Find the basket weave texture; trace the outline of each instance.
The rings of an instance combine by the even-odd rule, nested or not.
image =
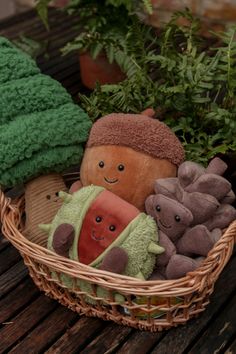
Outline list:
[[[99,270],[55,254],[46,248],[47,239],[42,240],[36,244],[22,234],[24,209],[24,197],[11,201],[0,189],[0,213],[3,234],[20,252],[35,284],[47,295],[55,299],[72,310],[87,316],[96,316],[106,320],[111,320],[117,323],[153,332],[171,328],[184,323],[204,310],[209,301],[209,297],[213,291],[215,282],[232,254],[236,235],[236,220],[231,224],[198,269],[177,280],[153,281],[141,281],[130,277]],[[80,289],[78,285],[78,279],[87,281],[92,285],[93,293],[88,294]],[[108,290],[109,298],[98,298],[96,290],[98,286]],[[62,280],[61,274],[65,274],[71,277],[73,285],[70,289],[65,286]],[[125,296],[125,302],[121,304],[115,301],[114,296],[117,292]],[[88,296],[94,301],[93,305],[87,302]]]

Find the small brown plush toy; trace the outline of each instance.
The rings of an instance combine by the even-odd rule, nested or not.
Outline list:
[[[71,191],[72,193],[82,186],[95,185],[102,186],[135,206],[140,210],[144,210],[145,198],[154,192],[154,183],[157,178],[169,177],[176,176],[177,167],[184,161],[184,151],[180,142],[171,130],[163,123],[145,114],[153,114],[152,110],[148,110],[141,114],[130,114],[114,113],[106,116],[98,120],[91,129],[80,171],[81,181],[72,186]]]

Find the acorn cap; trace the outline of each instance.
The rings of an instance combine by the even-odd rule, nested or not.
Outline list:
[[[155,158],[165,159],[178,166],[184,161],[185,154],[182,145],[178,139],[168,126],[158,120],[143,114],[133,114],[113,113],[99,119],[93,126],[90,132],[89,139],[87,143],[87,147],[106,145],[117,145],[131,147],[133,150],[147,154]]]

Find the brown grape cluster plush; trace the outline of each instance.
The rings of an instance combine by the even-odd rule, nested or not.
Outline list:
[[[207,168],[193,162],[186,161],[179,166],[177,178],[168,178],[158,179],[155,184],[155,194],[148,197],[145,204],[147,213],[151,215],[156,221],[159,228],[160,245],[165,248],[165,252],[157,258],[156,271],[151,277],[157,279],[173,279],[182,277],[188,272],[196,269],[222,235],[223,231],[236,217],[236,209],[230,204],[236,199],[229,182],[222,176],[227,169],[227,165],[220,159],[216,157],[209,164]]]

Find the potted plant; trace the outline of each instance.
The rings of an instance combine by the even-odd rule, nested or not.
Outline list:
[[[164,119],[182,141],[186,152],[187,159],[206,164],[214,156],[218,154],[226,154],[236,151],[236,45],[235,37],[236,28],[232,27],[226,32],[215,35],[210,41],[203,38],[199,33],[200,23],[188,11],[174,14],[173,18],[163,29],[160,36],[156,37],[155,33],[149,32],[149,37],[144,37],[142,32],[135,32],[136,40],[132,55],[132,62],[126,72],[128,77],[122,82],[115,85],[108,85],[98,86],[90,96],[80,96],[84,108],[94,120],[101,116],[113,112],[140,112],[149,107],[153,107],[156,111],[159,119]],[[187,21],[186,25],[179,25],[178,19],[183,16]],[[153,45],[149,46],[150,36],[153,36]]]
[[[143,0],[139,2],[138,7],[134,6],[134,2],[130,0],[120,0],[122,1],[106,0],[99,1],[93,0],[70,0],[67,5],[63,9],[67,12],[69,16],[79,14],[78,30],[79,34],[61,50],[63,54],[67,54],[72,51],[77,51],[81,54],[79,56],[82,80],[85,86],[94,89],[97,81],[101,84],[108,83],[116,83],[124,80],[125,76],[118,62],[117,55],[117,51],[126,52],[126,38],[130,28],[138,19],[138,9],[143,6],[147,11],[151,11],[150,0]],[[39,0],[37,3],[37,10],[44,23],[48,26],[47,17],[47,6],[50,1],[46,0]]]

